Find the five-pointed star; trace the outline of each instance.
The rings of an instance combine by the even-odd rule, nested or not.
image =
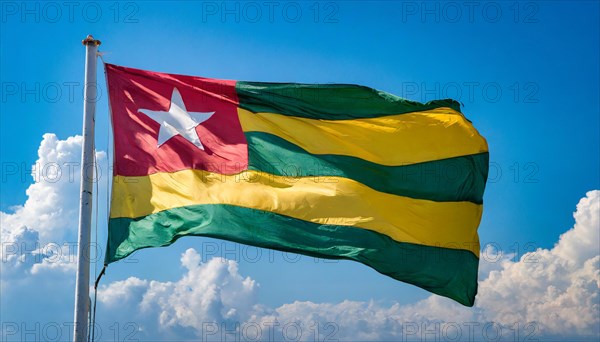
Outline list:
[[[157,147],[159,147],[169,139],[179,134],[187,140],[199,148],[205,150],[195,129],[198,125],[210,118],[216,112],[189,112],[187,111],[181,95],[175,87],[172,94],[170,107],[168,111],[156,111],[145,109],[138,110],[160,124]]]

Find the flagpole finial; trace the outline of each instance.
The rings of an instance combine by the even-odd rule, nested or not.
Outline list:
[[[82,44],[84,45],[88,45],[92,44],[98,46],[102,43],[101,42],[100,40],[95,40],[91,34],[90,33],[83,41],[82,39]]]

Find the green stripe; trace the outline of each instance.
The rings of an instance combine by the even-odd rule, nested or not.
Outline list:
[[[136,219],[120,218],[109,220],[109,238],[106,256],[106,264],[122,259],[138,249],[170,245],[181,236],[190,235],[213,237],[251,245],[325,258],[354,260],[370,266],[379,272],[401,281],[413,284],[431,292],[451,298],[467,306],[472,306],[477,290],[478,258],[470,251],[396,242],[387,236],[369,230],[344,226],[322,225],[268,212],[236,206],[221,205],[197,205],[177,208],[160,212]]]
[[[450,99],[431,101],[423,104],[418,102],[407,100],[386,92],[363,86],[340,84],[312,84],[278,83],[246,82],[238,81],[236,87],[240,107],[253,112],[264,112],[315,119],[342,120],[346,119],[369,118],[429,110],[442,107],[448,107],[460,112],[460,103]]]
[[[261,171],[281,176],[338,176],[353,179],[378,191],[418,199],[437,201],[469,201],[481,205],[488,172],[489,153],[483,153],[402,166],[384,166],[355,157],[339,155],[314,155],[280,137],[262,132],[245,132],[249,154],[249,169]]]

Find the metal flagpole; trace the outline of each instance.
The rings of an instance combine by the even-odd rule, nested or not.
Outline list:
[[[74,342],[80,342],[87,341],[89,303],[90,245],[92,210],[92,195],[94,179],[94,133],[97,85],[96,80],[97,49],[101,42],[89,35],[82,42],[86,47],[83,124],[83,140],[81,174],[81,185],[78,239],[78,256],[75,295],[74,326]]]

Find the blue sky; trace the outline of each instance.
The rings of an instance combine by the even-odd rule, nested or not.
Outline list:
[[[552,249],[561,234],[573,227],[575,207],[588,191],[600,188],[599,4],[594,1],[502,2],[422,2],[418,1],[260,2],[74,2],[71,6],[60,2],[3,2],[0,23],[0,76],[2,82],[0,120],[0,157],[2,165],[0,211],[14,214],[14,206],[25,205],[32,181],[29,175],[45,133],[54,133],[60,141],[81,133],[82,91],[85,49],[80,42],[89,32],[102,41],[100,48],[105,61],[115,64],[158,71],[237,80],[324,83],[358,83],[418,101],[452,97],[463,103],[463,112],[488,141],[490,150],[490,178],[484,199],[485,209],[480,229],[481,245],[492,243],[506,254],[516,253],[511,262],[527,252]],[[375,302],[382,306],[414,304],[429,297],[429,293],[383,276],[359,264],[348,262],[326,262],[302,256],[297,263],[294,256],[263,250],[258,262],[252,262],[256,249],[209,239],[185,238],[168,248],[139,251],[130,261],[111,265],[103,281],[107,284],[133,277],[164,282],[178,280],[186,271],[179,259],[186,250],[194,247],[206,262],[212,255],[238,260],[239,272],[260,284],[257,302],[273,308],[299,300],[317,303]],[[70,284],[64,290],[66,303],[57,307],[50,300],[33,296],[17,303],[2,294],[1,312],[4,320],[15,322],[44,322],[52,315],[66,321],[71,315]],[[100,96],[97,108],[96,144],[99,151],[110,151],[107,100],[101,62],[98,69]],[[102,248],[105,240],[106,184],[100,181],[98,241]],[[42,306],[47,313],[30,318],[29,307]],[[10,291],[11,277],[4,273],[3,292]],[[72,231],[54,243],[74,241]],[[66,284],[75,276],[67,271]],[[58,197],[56,205],[68,202]]]

